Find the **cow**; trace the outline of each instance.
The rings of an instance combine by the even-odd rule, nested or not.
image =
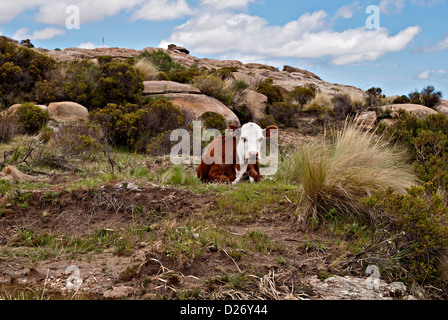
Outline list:
[[[263,142],[271,136],[271,131],[279,129],[275,126],[270,126],[263,131],[256,123],[247,123],[240,130],[234,125],[229,126],[226,134],[215,138],[206,148],[201,159],[201,163],[197,169],[197,176],[204,183],[208,182],[227,183],[237,184],[244,178],[248,176],[251,182],[259,182],[262,177],[260,173],[259,163],[259,159]]]

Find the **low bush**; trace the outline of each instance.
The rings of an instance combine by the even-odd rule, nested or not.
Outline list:
[[[49,143],[58,148],[64,155],[78,158],[84,160],[95,160],[102,149],[102,147],[105,142],[103,139],[103,134],[100,127],[97,125],[90,124],[83,121],[77,121],[75,122],[67,123],[51,136]]]
[[[143,83],[144,78],[141,72],[128,63],[120,62],[109,59],[111,57],[104,57],[98,65],[86,60],[77,60],[66,63],[62,62],[52,71],[48,73],[47,79],[37,82],[33,92],[36,101],[40,103],[47,103],[57,101],[73,101],[81,104],[91,110],[103,107],[108,103],[141,103],[141,94],[144,88]]]
[[[49,114],[38,106],[37,106],[32,103],[25,103],[20,106],[17,110],[15,114],[19,128],[24,133],[31,134],[35,134],[46,125],[50,118]]]
[[[39,53],[23,46],[19,46],[11,42],[6,37],[0,37],[0,106],[8,106],[26,100],[32,100],[31,94],[36,83],[46,78],[46,73],[53,69],[56,63],[53,59]]]
[[[434,191],[434,187],[430,183],[423,186],[416,186],[409,189],[407,194],[397,194],[391,190],[380,192],[362,201],[363,205],[367,208],[378,233],[383,233],[385,227],[393,241],[388,242],[388,250],[382,250],[381,259],[375,260],[370,259],[375,253],[369,253],[370,258],[369,263],[379,263],[394,261],[392,270],[401,270],[392,275],[396,279],[412,284],[444,286],[446,295],[447,283],[440,278],[440,262],[448,245],[448,206],[442,197]],[[378,243],[385,243],[384,238],[380,238],[377,245],[381,248]]]
[[[291,92],[290,92],[288,96],[290,100],[299,104],[299,105],[302,110],[305,104],[306,104],[316,97],[315,93],[312,89],[303,87],[297,87]]]
[[[297,121],[295,118],[300,111],[298,106],[291,104],[287,102],[276,102],[269,106],[268,111],[269,114],[272,115],[276,123],[283,125],[287,127],[297,127]]]
[[[278,102],[284,102],[285,100],[280,88],[279,87],[274,85],[272,79],[267,79],[257,86],[256,91],[268,97],[268,103],[271,104]]]
[[[345,120],[348,116],[352,116],[356,114],[356,112],[355,107],[351,98],[348,94],[336,94],[332,99],[333,106],[333,110],[336,115],[337,120]]]
[[[410,98],[405,95],[401,95],[403,96],[398,97],[393,100],[393,104],[406,104],[411,102]]]
[[[228,106],[230,105],[235,94],[229,89],[227,85],[224,81],[217,77],[212,75],[202,76],[197,77],[193,80],[192,84],[199,89],[202,93],[206,95],[214,98],[220,101],[224,104]]]
[[[142,58],[146,59],[156,66],[159,71],[168,73],[173,70],[180,69],[185,69],[185,67],[178,63],[174,62],[174,61],[169,54],[168,54],[162,50],[158,50],[156,51],[150,52],[146,51],[141,54],[137,57],[137,59]]]
[[[189,117],[186,112],[184,112],[167,100],[162,98],[162,99],[155,100],[146,105],[142,106],[131,104],[120,105],[112,104],[108,104],[106,108],[100,109],[91,113],[90,118],[93,122],[101,125],[105,135],[111,142],[117,146],[122,146],[140,152],[146,152],[149,141],[153,138],[165,132],[170,131],[187,126]]]
[[[18,131],[18,127],[17,124],[12,118],[4,116],[0,116],[0,143],[9,143],[13,138]]]
[[[213,112],[205,112],[200,118],[202,121],[204,129],[215,129],[221,131],[222,133],[226,130],[228,125],[226,119],[220,114]]]
[[[410,102],[414,104],[420,104],[430,108],[434,108],[438,106],[442,101],[442,99],[443,95],[441,91],[437,91],[434,86],[427,86],[420,92],[416,91],[409,94]]]

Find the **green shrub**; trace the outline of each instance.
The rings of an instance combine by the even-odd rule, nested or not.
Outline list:
[[[271,104],[278,102],[284,102],[285,100],[280,88],[279,87],[274,85],[272,79],[267,79],[261,83],[256,89],[256,91],[268,97],[268,103]]]
[[[290,92],[288,96],[290,100],[299,104],[302,109],[305,104],[306,104],[316,97],[315,93],[312,89],[303,87],[297,87],[291,92]]]
[[[146,152],[147,146],[151,139],[167,131],[171,131],[187,125],[187,114],[181,110],[170,102],[163,98],[151,102],[143,107],[133,104],[118,105],[114,104],[108,104],[106,108],[100,109],[90,113],[90,118],[93,122],[101,125],[107,138],[114,144],[118,146],[123,146],[141,152]]]
[[[430,108],[434,108],[438,106],[442,101],[442,99],[443,95],[441,91],[437,91],[434,86],[427,86],[420,92],[416,91],[409,94],[409,96],[411,103],[416,104],[420,104]]]
[[[333,107],[333,111],[335,112],[337,120],[345,120],[348,116],[353,115],[356,113],[355,108],[353,102],[351,98],[348,94],[336,94],[332,99]]]
[[[77,121],[75,122],[67,123],[55,133],[51,137],[49,142],[53,144],[65,155],[79,158],[83,160],[94,160],[102,149],[104,143],[103,138],[103,134],[99,126],[87,123],[83,121]]]
[[[268,111],[269,114],[272,115],[276,123],[289,127],[297,127],[297,122],[295,117],[300,111],[297,105],[295,105],[285,102],[276,102],[269,106]]]
[[[24,133],[31,134],[35,134],[46,125],[49,120],[49,114],[38,106],[36,106],[32,103],[25,103],[20,106],[17,110],[15,114],[19,127]]]
[[[63,101],[65,100],[77,102],[91,110],[106,106],[107,103],[141,103],[141,94],[144,88],[143,83],[143,76],[141,72],[129,64],[112,60],[107,56],[101,58],[100,66],[86,60],[78,60],[60,63],[57,68],[48,74],[48,78],[38,82],[34,89],[34,96],[36,101],[40,103],[48,103],[56,100]]]
[[[234,94],[228,87],[224,81],[217,77],[212,75],[202,76],[197,77],[193,80],[192,84],[199,89],[202,93],[206,95],[214,98],[220,101],[227,106],[231,104]]]
[[[380,88],[373,87],[367,90],[367,101],[366,99],[367,106],[373,106],[375,107],[380,105],[381,103],[381,99],[386,97],[382,94],[382,89]]]
[[[169,73],[171,70],[176,69],[185,69],[185,67],[175,62],[174,61],[169,54],[166,53],[162,50],[156,50],[158,51],[148,52],[146,51],[141,54],[138,58],[143,58],[147,59],[153,64],[157,67],[160,72],[165,72]]]
[[[222,133],[226,130],[228,125],[226,119],[220,114],[213,112],[205,112],[200,118],[202,121],[204,129],[215,129],[221,131]]]
[[[390,236],[394,237],[393,246],[388,252],[389,257],[382,255],[382,259],[392,259],[408,272],[405,274],[395,274],[395,279],[400,276],[403,281],[411,284],[415,281],[421,285],[438,285],[442,281],[438,277],[438,266],[441,256],[448,246],[448,207],[443,198],[435,192],[431,183],[424,186],[413,187],[404,195],[397,194],[390,191],[380,192],[362,201],[369,212],[379,232],[386,227]],[[378,241],[383,242],[384,238]],[[373,263],[377,261],[368,261]]]
[[[402,95],[402,96],[395,98],[393,101],[394,104],[406,104],[411,102],[410,98],[405,95]]]
[[[429,116],[424,119],[420,119],[415,115],[410,114],[401,109],[398,114],[398,118],[391,127],[380,126],[379,132],[384,132],[392,142],[404,145],[409,149],[413,157],[414,165],[414,169],[419,179],[425,182],[432,182],[436,188],[441,188],[448,191],[448,156],[446,151],[448,150],[448,116],[441,114],[434,114]]]
[[[223,67],[213,72],[212,74],[217,77],[224,81],[230,79],[234,79],[233,73],[236,72],[238,72],[238,68],[236,67]]]
[[[189,84],[190,83],[197,77],[205,75],[207,72],[203,70],[201,70],[194,66],[193,66],[188,69],[174,69],[169,72],[167,76],[168,80],[176,82]]]
[[[8,106],[26,100],[32,100],[31,94],[36,82],[45,79],[46,73],[53,69],[56,62],[52,59],[26,47],[17,45],[11,42],[6,37],[0,37],[0,106]]]
[[[237,80],[233,82],[232,87],[234,91],[243,91],[248,88],[249,88],[249,84],[242,80]]]

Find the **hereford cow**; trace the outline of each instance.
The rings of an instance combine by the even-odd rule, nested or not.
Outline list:
[[[205,182],[231,183],[236,184],[241,181],[244,177],[249,176],[250,182],[258,182],[261,178],[259,164],[259,158],[264,140],[270,137],[272,130],[278,130],[277,126],[270,126],[263,131],[256,123],[247,123],[240,129],[231,124],[228,129],[228,134],[215,138],[205,150],[197,171],[198,178]]]

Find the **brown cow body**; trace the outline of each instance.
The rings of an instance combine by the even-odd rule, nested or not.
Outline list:
[[[197,176],[203,182],[232,183],[236,183],[240,181],[242,177],[250,177],[251,181],[255,182],[259,182],[262,178],[259,165],[258,158],[254,159],[249,163],[241,162],[241,155],[238,155],[238,145],[240,142],[240,138],[241,130],[236,130],[236,126],[229,126],[229,130],[233,130],[233,134],[228,134],[220,136],[214,139],[205,150],[201,160],[201,163],[197,169]],[[219,158],[219,163],[215,162],[215,150],[222,150],[222,154]],[[267,135],[269,138],[270,130],[278,128],[271,126],[267,131]],[[230,155],[228,154],[230,150],[232,151]],[[246,164],[240,165],[242,163]]]

